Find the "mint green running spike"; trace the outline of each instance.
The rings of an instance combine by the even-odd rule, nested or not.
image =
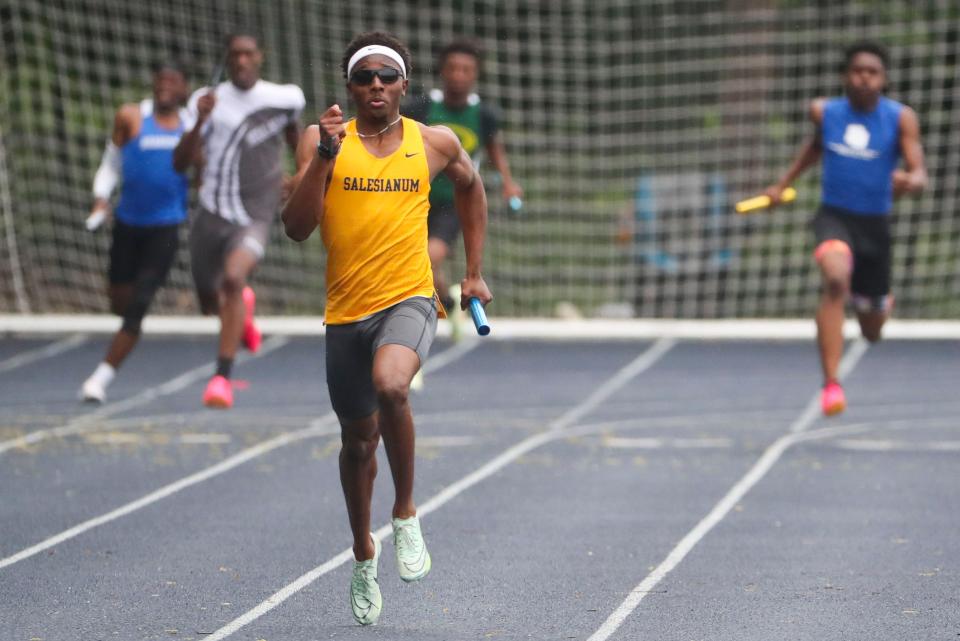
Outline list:
[[[418,517],[414,516],[406,519],[392,519],[393,532],[399,573],[402,580],[406,582],[418,581],[426,576],[432,567],[431,558],[424,542]]]
[[[372,625],[377,623],[382,610],[382,597],[378,582],[378,564],[382,547],[380,541],[371,534],[375,547],[375,556],[371,559],[354,563],[351,585],[351,604],[354,618],[361,625]]]

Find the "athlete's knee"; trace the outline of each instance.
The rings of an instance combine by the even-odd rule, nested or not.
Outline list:
[[[823,242],[818,246],[814,254],[816,260],[821,270],[823,286],[822,290],[825,298],[832,301],[845,300],[850,292],[850,280],[853,263],[852,253],[849,247],[845,242],[835,239],[831,239]]]
[[[123,319],[121,327],[122,331],[133,336],[139,336],[141,329],[143,319],[148,309],[149,301],[143,301],[139,299],[134,299],[126,308],[122,316]]]
[[[870,343],[875,343],[881,340],[882,329],[892,310],[894,299],[892,295],[870,296],[854,293],[851,297],[852,304],[857,314],[862,336]]]
[[[409,394],[409,383],[399,376],[395,374],[374,377],[374,386],[380,407],[385,408],[392,408],[401,407],[408,402]]]
[[[110,302],[110,309],[111,313],[117,316],[124,316],[128,305],[126,304],[128,303],[127,299],[121,299],[117,297],[111,297]]]
[[[884,315],[871,314],[866,316],[861,316],[859,320],[862,335],[864,339],[871,343],[876,343],[880,341],[882,337],[882,329],[886,319]]]
[[[221,291],[227,296],[237,296],[241,295],[244,288],[247,284],[247,279],[242,273],[234,272],[229,272],[224,274],[221,284]]]
[[[122,314],[123,320],[121,329],[125,332],[137,337],[140,333],[143,319],[146,315],[155,293],[156,289],[151,284],[147,284],[137,290]]]
[[[344,429],[341,436],[342,448],[342,455],[354,461],[363,462],[367,461],[375,457],[377,448],[379,444],[379,433],[373,432],[358,433],[356,430]]]
[[[128,314],[123,316],[123,321],[121,327],[122,331],[132,336],[139,336],[141,332],[143,317],[143,315],[132,315]]]
[[[850,287],[849,280],[845,275],[835,274],[825,274],[823,281],[823,293],[826,298],[832,301],[842,301],[846,299],[849,294]]]

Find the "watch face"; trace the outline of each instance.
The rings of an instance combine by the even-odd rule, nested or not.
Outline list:
[[[333,148],[329,147],[322,141],[317,144],[317,151],[320,156],[327,158],[331,158],[335,156],[339,150],[339,145]]]

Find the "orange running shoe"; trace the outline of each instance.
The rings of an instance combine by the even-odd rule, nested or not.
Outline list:
[[[824,416],[832,416],[843,412],[846,407],[845,393],[840,384],[834,381],[829,383],[824,386],[821,394],[821,403]]]
[[[221,375],[216,375],[210,379],[203,395],[203,403],[206,407],[220,409],[227,409],[232,407],[233,403],[233,392],[230,380]]]
[[[245,309],[245,315],[242,339],[243,344],[250,352],[255,353],[259,350],[262,342],[262,334],[254,320],[254,314],[256,302],[256,297],[254,292],[251,287],[247,286],[242,290],[242,297]]]

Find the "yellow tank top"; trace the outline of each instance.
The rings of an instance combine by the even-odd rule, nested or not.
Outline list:
[[[403,139],[399,149],[388,157],[378,158],[366,150],[356,133],[356,121],[349,122],[325,197],[321,232],[327,252],[325,320],[327,324],[343,324],[357,321],[414,296],[434,297],[433,280],[427,245],[430,179],[424,143],[417,122],[403,117]]]

